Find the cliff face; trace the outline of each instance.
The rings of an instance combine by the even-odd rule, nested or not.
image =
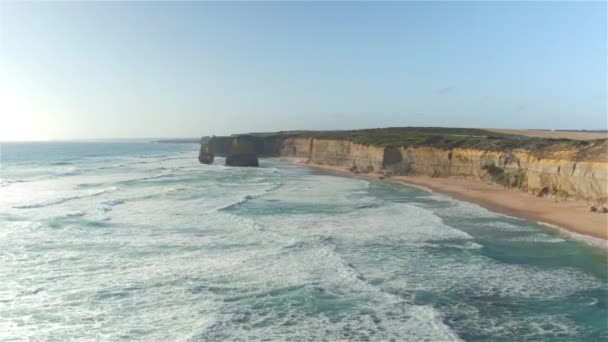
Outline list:
[[[445,148],[441,146],[387,147],[352,142],[347,139],[334,139],[312,136],[273,136],[257,137],[253,136],[248,142],[259,156],[290,157],[306,159],[308,163],[337,166],[356,173],[377,173],[385,175],[425,175],[433,177],[443,177],[456,176],[477,179],[511,188],[515,188],[541,196],[551,196],[559,199],[574,198],[598,204],[606,204],[608,199],[608,140],[599,140],[581,145],[544,142],[537,147],[525,148],[505,148],[492,150],[481,148]],[[218,155],[229,155],[233,141],[240,137],[214,137],[209,142],[209,152]]]
[[[263,136],[241,135],[236,136],[215,136],[209,139],[207,143],[209,153],[219,156],[225,157],[229,155],[233,147],[233,142],[237,139],[246,140],[249,145],[254,146],[254,149],[257,155],[263,157],[279,156],[283,138],[279,136]]]
[[[354,172],[377,172],[382,170],[382,164],[383,160],[384,148],[372,146],[366,146],[346,141],[326,140],[316,139],[312,141],[309,160],[309,163],[342,166],[349,169]]]
[[[208,148],[207,151],[212,154],[223,157],[227,156],[230,152],[233,143],[234,137],[212,137],[207,144]]]
[[[574,147],[570,150],[533,152],[524,150],[502,151],[491,151],[472,149],[444,149],[429,147],[383,147],[362,145],[343,140],[299,138],[288,138],[283,143],[280,155],[307,158],[309,163],[344,167],[354,172],[376,172],[389,175],[424,175],[435,177],[462,176],[491,182],[510,188],[517,188],[541,196],[554,196],[558,198],[574,198],[605,205],[608,198],[608,162],[605,157],[586,160],[580,149]],[[607,141],[599,141],[585,152],[594,156],[606,154]]]
[[[248,136],[240,136],[234,138],[228,156],[226,157],[225,164],[229,166],[238,166],[242,167],[249,166],[255,167],[259,166],[259,163],[257,153],[257,147],[254,140]]]
[[[283,141],[279,152],[280,156],[302,158],[309,158],[312,147],[311,145],[314,139],[305,137],[303,138],[288,138]]]

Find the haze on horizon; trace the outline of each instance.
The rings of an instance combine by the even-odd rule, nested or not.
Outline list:
[[[496,2],[303,3],[181,2],[69,3],[1,2],[0,13],[0,140],[36,140],[161,137],[192,137],[243,132],[312,129],[349,129],[395,126],[420,126],[567,129],[607,129],[608,102],[607,2]]]

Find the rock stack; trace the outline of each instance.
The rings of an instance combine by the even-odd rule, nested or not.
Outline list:
[[[214,160],[214,154],[210,152],[209,145],[207,144],[202,144],[199,153],[199,162],[203,164],[212,164]]]

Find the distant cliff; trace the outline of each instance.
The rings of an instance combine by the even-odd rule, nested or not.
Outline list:
[[[340,132],[312,132],[294,135],[285,134],[267,135],[251,138],[259,156],[274,157],[294,157],[303,159],[312,164],[339,166],[356,173],[376,173],[387,176],[396,175],[425,175],[433,177],[445,177],[456,176],[478,179],[511,188],[515,188],[541,196],[549,196],[559,199],[578,199],[598,204],[606,204],[608,197],[608,140],[579,141],[559,139],[530,138],[492,133],[481,130],[410,128]],[[209,142],[210,151],[217,155],[226,155],[226,148],[236,137],[214,137]]]
[[[207,144],[208,148],[206,150],[207,152],[217,156],[223,157],[227,156],[230,152],[234,138],[235,137],[217,137],[213,136],[215,137],[210,138]]]
[[[166,139],[162,139],[151,141],[153,143],[176,144],[196,144],[198,143],[203,144],[207,143],[210,138],[206,136],[204,136],[200,138],[182,138]]]
[[[230,154],[234,140],[240,137],[246,137],[248,143],[253,144],[255,151],[259,157],[275,157],[280,155],[281,142],[286,138],[280,135],[260,136],[244,134],[245,135],[223,136],[215,136],[209,139],[207,143],[209,152],[217,156],[225,157]]]
[[[246,135],[242,136],[238,136],[232,139],[232,144],[229,152],[225,160],[225,164],[229,166],[250,167],[255,167],[259,166],[258,155],[258,146],[256,146],[254,137],[249,136]]]

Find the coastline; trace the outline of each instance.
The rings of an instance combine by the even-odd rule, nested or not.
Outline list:
[[[537,197],[518,190],[505,188],[477,180],[457,177],[439,178],[434,178],[426,176],[393,176],[385,180],[416,187],[422,190],[444,194],[459,200],[473,203],[492,211],[533,221],[559,231],[564,231],[597,239],[601,239],[604,243],[608,242],[608,215],[600,213],[590,213],[589,206],[585,202],[572,200],[558,202],[547,198]],[[296,164],[321,170],[334,172],[344,175],[377,179],[381,174],[355,174],[341,167],[307,163],[297,160],[291,160]]]

